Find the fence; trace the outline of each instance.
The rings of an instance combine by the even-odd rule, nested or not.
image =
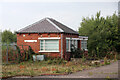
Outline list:
[[[5,64],[18,63],[23,62],[21,61],[26,61],[32,59],[32,54],[34,53],[30,46],[26,45],[22,45],[10,44],[2,44],[2,63]]]

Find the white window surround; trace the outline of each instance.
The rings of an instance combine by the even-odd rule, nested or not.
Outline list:
[[[72,38],[66,37],[66,39],[77,40],[79,40],[79,38]]]
[[[69,52],[70,52],[70,40],[68,39],[66,39],[66,51]]]
[[[81,40],[89,40],[87,39],[78,39]]]
[[[88,49],[85,49],[85,51],[88,51]]]
[[[43,40],[50,39],[60,39],[60,37],[39,37],[38,39],[42,40],[43,38]]]
[[[84,37],[74,38],[66,37],[66,39],[77,40],[88,40],[88,37]]]
[[[75,38],[65,37],[67,38],[65,39],[70,41],[69,44],[70,42],[69,47],[72,47],[70,46],[72,42],[72,44],[75,43],[72,41],[82,40],[87,41],[88,39],[88,37],[80,36],[78,37],[80,38]],[[77,46],[78,46],[78,42],[75,42],[76,43],[73,45]],[[70,52],[70,48],[69,50],[66,50],[66,52]],[[85,48],[84,50],[87,51],[89,50]],[[86,44],[87,46],[87,43]],[[81,48],[82,48],[82,47],[81,46]]]
[[[38,51],[41,52],[61,52],[59,51]]]
[[[40,37],[40,38],[38,38],[40,40],[40,51],[39,52],[61,52],[59,51],[59,39],[60,39],[60,37]],[[53,50],[46,50],[46,49],[50,49],[45,47],[45,46],[48,46],[48,43],[50,44],[51,42],[47,42],[47,45],[46,45],[46,41],[45,40],[58,40],[58,44],[56,45],[57,48],[57,50],[54,50],[54,47]],[[41,48],[41,40],[43,40],[43,45],[42,46],[43,46],[43,48]],[[53,44],[54,45],[54,43],[56,43],[56,42],[52,42]],[[52,45],[51,45],[52,48]],[[58,46],[57,45],[58,45]],[[50,46],[49,47],[50,47]],[[55,46],[54,46],[55,47]],[[41,50],[42,49],[42,50]]]
[[[87,40],[81,40],[81,49],[85,49],[83,50],[87,51]]]
[[[77,40],[79,40],[79,38],[70,38],[70,37],[66,37],[66,52],[71,52],[71,44],[74,44],[76,48],[78,47],[78,43]],[[67,44],[67,40],[68,40],[68,44]],[[67,47],[69,48],[67,51]],[[67,45],[69,45],[67,46]]]
[[[37,40],[24,40],[24,42],[37,42]]]
[[[88,40],[88,37],[84,36],[79,36],[79,40]]]

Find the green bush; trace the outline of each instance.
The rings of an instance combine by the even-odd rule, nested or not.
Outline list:
[[[17,50],[18,54],[18,61],[19,63],[23,61],[33,60],[32,59],[32,55],[35,54],[35,53],[29,45],[28,50],[26,48],[25,50],[23,46],[25,45],[22,45],[22,49],[21,49],[16,45]]]
[[[81,58],[85,55],[84,54],[85,51],[75,47],[74,45],[71,45],[71,58]]]

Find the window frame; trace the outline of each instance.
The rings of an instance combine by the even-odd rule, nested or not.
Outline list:
[[[87,40],[81,40],[81,49],[83,50],[87,50]]]
[[[39,38],[40,40],[40,51],[38,52],[60,52],[59,49],[60,48],[59,45],[59,39],[61,38]],[[57,48],[58,46],[58,50],[45,50],[48,48],[45,47],[46,41],[47,40],[57,40],[56,44],[57,43],[58,43]],[[41,50],[41,40],[43,40],[43,50]],[[53,43],[52,41],[51,43]]]
[[[71,52],[71,47],[72,43],[77,49],[78,47],[78,39],[76,38],[66,38],[66,52]],[[69,45],[69,49],[67,50],[67,39],[69,44],[68,45]]]

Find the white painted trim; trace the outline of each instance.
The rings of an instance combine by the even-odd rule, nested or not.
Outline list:
[[[88,51],[88,49],[85,49],[85,51]]]
[[[24,42],[37,42],[37,40],[24,40]]]
[[[79,40],[88,40],[88,37],[84,36],[79,36]]]
[[[37,39],[39,39],[43,40],[42,39],[44,40],[45,39],[60,39],[60,37],[43,37],[41,38],[41,37]]]
[[[72,40],[79,40],[79,38],[72,38]]]
[[[72,52],[68,50],[68,51],[65,52]]]
[[[59,51],[37,51],[40,52],[61,52]]]
[[[66,39],[77,40],[79,40],[79,38],[74,38],[66,37]]]
[[[78,39],[81,40],[89,40],[87,39]]]
[[[89,38],[86,36],[79,36],[79,38]]]
[[[49,22],[59,30],[62,32],[65,32],[55,24],[48,18],[45,19]]]
[[[71,39],[67,37],[66,37],[66,39]]]

